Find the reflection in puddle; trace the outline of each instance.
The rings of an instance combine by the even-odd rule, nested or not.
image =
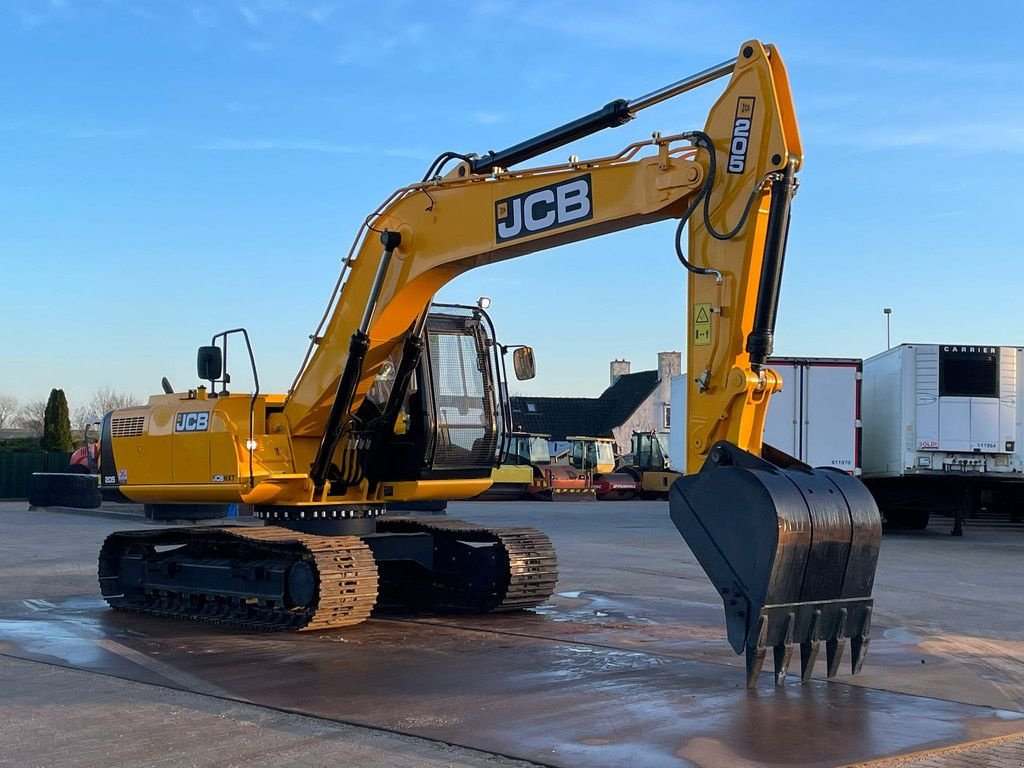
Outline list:
[[[93,668],[102,666],[103,651],[94,643],[105,634],[97,621],[93,619],[79,619],[55,621],[44,618],[45,614],[39,614],[39,618],[22,620],[0,619],[0,637],[16,646],[26,653],[38,657],[58,659],[70,665]]]

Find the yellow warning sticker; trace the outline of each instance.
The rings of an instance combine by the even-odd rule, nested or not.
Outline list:
[[[711,344],[711,327],[712,305],[708,303],[695,304],[693,314],[694,318],[693,337],[693,346],[706,346]]]

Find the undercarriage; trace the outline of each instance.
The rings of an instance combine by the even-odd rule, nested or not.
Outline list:
[[[426,612],[503,612],[538,606],[550,597],[558,577],[554,549],[546,535],[530,527],[490,528],[458,520],[362,515],[337,519],[336,533],[296,531],[304,525],[292,519],[260,527],[247,526],[116,532],[106,539],[99,558],[99,579],[103,597],[113,609],[166,617],[203,621],[249,631],[321,630],[358,624],[368,618],[377,605]],[[362,529],[358,535],[343,532]]]

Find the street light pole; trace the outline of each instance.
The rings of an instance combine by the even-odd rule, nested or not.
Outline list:
[[[887,349],[891,348],[890,326],[890,322],[892,309],[887,307],[883,309],[886,319],[886,327]]]

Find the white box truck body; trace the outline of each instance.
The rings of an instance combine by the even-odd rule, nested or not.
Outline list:
[[[787,358],[770,358],[769,365],[783,377],[783,390],[772,397],[766,420],[764,441],[803,462],[815,467],[831,467],[853,474],[860,474],[860,406],[861,360],[846,358]],[[685,472],[686,458],[685,420],[675,420],[670,432],[669,451],[670,465],[675,471]],[[687,392],[687,377],[685,373],[672,379],[672,403],[684,414]]]
[[[909,527],[924,527],[929,511],[941,509],[964,515],[972,514],[979,505],[1016,507],[1024,497],[1024,435],[1019,404],[1024,393],[1024,348],[974,345],[901,344],[864,361],[863,373],[862,412],[863,431],[863,476],[890,522],[902,516]]]

